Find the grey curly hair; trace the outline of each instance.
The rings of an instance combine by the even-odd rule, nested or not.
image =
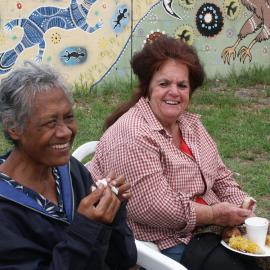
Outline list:
[[[13,70],[7,77],[1,80],[0,89],[0,123],[3,129],[4,134],[7,139],[14,144],[16,144],[10,136],[8,130],[12,128],[15,128],[23,131],[26,123],[32,112],[32,104],[36,94],[49,91],[55,88],[59,88],[63,90],[70,102],[72,102],[72,96],[69,88],[63,79],[60,74],[47,65],[37,65],[29,61],[26,61],[23,66]]]

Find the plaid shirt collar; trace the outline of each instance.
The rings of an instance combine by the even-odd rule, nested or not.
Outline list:
[[[160,131],[164,130],[163,126],[162,125],[155,116],[149,104],[144,97],[141,97],[140,99],[135,106],[141,111],[143,117],[148,124],[151,130],[156,131]]]
[[[172,136],[166,131],[162,125],[158,120],[154,114],[149,104],[144,97],[141,97],[140,99],[135,106],[141,111],[142,115],[152,131],[160,131],[165,132],[168,137]],[[182,133],[184,131],[188,131],[193,124],[197,123],[198,119],[201,116],[193,113],[185,112],[179,116],[178,121],[179,127]]]

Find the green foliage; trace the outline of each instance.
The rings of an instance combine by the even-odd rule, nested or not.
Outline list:
[[[265,68],[261,66],[255,66],[251,68],[244,68],[242,69],[240,74],[239,75],[236,71],[232,71],[226,79],[227,82],[229,87],[243,87],[252,86],[258,84],[270,85],[270,79],[269,74],[270,70],[270,66]]]
[[[4,135],[1,131],[0,136],[0,152],[1,154],[6,152],[7,151],[12,148],[12,145],[8,142],[4,136]]]

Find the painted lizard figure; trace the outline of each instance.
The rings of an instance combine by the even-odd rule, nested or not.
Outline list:
[[[33,11],[28,18],[19,19],[15,19],[9,22],[5,26],[5,30],[12,30],[15,26],[19,26],[23,28],[24,34],[21,40],[14,49],[13,49],[0,53],[0,75],[10,71],[15,63],[18,56],[27,48],[32,47],[37,44],[39,45],[39,51],[35,60],[38,62],[42,61],[45,45],[44,35],[46,31],[53,27],[56,27],[68,30],[72,29],[79,28],[88,33],[92,33],[101,28],[102,24],[98,22],[94,26],[90,26],[86,21],[90,7],[97,1],[95,0],[83,0],[83,3],[79,4],[78,5],[77,0],[71,0],[70,6],[64,9],[62,8],[48,6],[46,7],[41,7]]]

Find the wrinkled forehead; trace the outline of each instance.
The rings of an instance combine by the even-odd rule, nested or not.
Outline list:
[[[61,88],[53,88],[48,91],[37,93],[31,102],[31,118],[34,114],[38,114],[42,113],[42,114],[53,111],[59,111],[64,110],[62,109],[68,110],[72,109],[72,102],[67,93]]]

